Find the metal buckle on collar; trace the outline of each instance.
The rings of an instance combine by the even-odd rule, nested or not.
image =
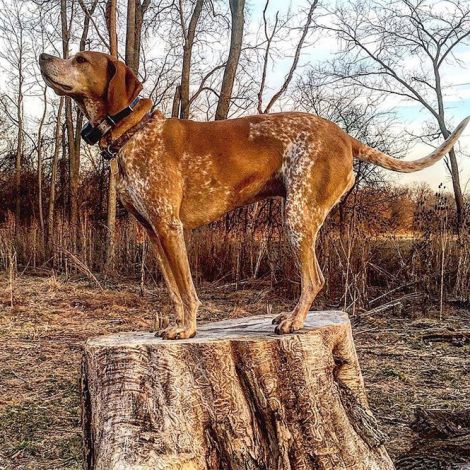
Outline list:
[[[111,149],[111,145],[108,145],[105,149],[101,150],[100,155],[106,160],[111,160],[115,158],[117,154],[117,152],[115,152]]]
[[[112,129],[113,125],[114,124],[109,123],[106,119],[102,121],[97,125],[97,128],[101,131],[102,137],[104,136]]]

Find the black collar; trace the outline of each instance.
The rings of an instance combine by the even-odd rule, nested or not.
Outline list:
[[[126,117],[130,115],[140,100],[140,97],[136,97],[129,105],[114,115],[108,115],[96,125],[94,126],[89,122],[85,125],[81,131],[81,135],[87,144],[94,145],[114,127]]]
[[[115,158],[119,151],[133,136],[137,132],[146,126],[146,125],[152,118],[154,114],[147,113],[138,123],[129,129],[123,134],[115,140],[110,143],[107,147],[102,149],[100,153],[102,157],[106,160],[111,160]]]

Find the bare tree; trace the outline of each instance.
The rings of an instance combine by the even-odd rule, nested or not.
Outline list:
[[[125,52],[125,62],[131,69],[135,71],[136,64],[135,63],[135,56],[136,50],[135,50],[136,8],[136,4],[137,0],[128,0],[127,5],[127,21]]]
[[[65,100],[61,96],[57,112],[57,116],[55,121],[54,144],[54,150],[52,159],[50,183],[50,190],[48,207],[47,230],[47,249],[49,257],[53,252],[54,248],[53,243],[54,235],[56,203],[56,190],[58,175],[58,165],[61,146],[62,135],[61,134],[61,128],[62,114]]]
[[[14,92],[11,96],[5,93],[3,106],[5,113],[16,128],[15,169],[15,213],[18,227],[21,219],[21,187],[25,132],[24,107],[24,97],[28,87],[25,74],[30,64],[31,56],[30,58],[31,49],[26,37],[26,22],[24,5],[14,4],[3,5],[5,9],[0,18],[0,37],[8,48],[0,50],[0,57],[9,68],[14,88]],[[13,106],[14,110],[11,114],[9,111],[10,106]]]
[[[117,204],[117,163],[114,159],[110,161],[107,206],[107,236],[105,266],[105,271],[109,273],[112,271],[115,257],[116,218]],[[109,43],[109,54],[117,58],[118,56],[117,16],[117,0],[108,0],[106,6],[106,24],[108,29]],[[131,41],[126,41],[126,58],[129,53],[133,53],[131,49],[133,45]],[[128,12],[128,21],[134,22],[132,11],[130,15]],[[134,10],[135,6],[133,0],[129,0],[130,8]],[[129,36],[129,25],[127,33]]]
[[[173,113],[178,113],[180,118],[185,119],[189,119],[190,97],[190,78],[192,53],[197,25],[203,8],[204,0],[196,0],[194,8],[191,14],[189,24],[186,23],[183,0],[179,0],[178,10],[181,28],[184,40],[181,76],[181,82],[175,93],[173,108]]]
[[[87,8],[83,1],[84,0],[80,0],[79,3],[84,13],[83,22],[82,32],[79,43],[79,50],[82,51],[86,50],[90,28],[90,23],[99,0],[93,0],[89,8]],[[76,110],[75,141],[75,158],[76,158],[78,167],[80,166],[81,152],[81,131],[83,123],[83,114],[77,106]]]
[[[267,70],[270,54],[272,43],[274,39],[278,29],[279,21],[279,9],[275,15],[274,23],[270,31],[268,26],[267,11],[271,0],[266,0],[265,6],[263,10],[263,28],[264,36],[266,43],[264,54],[263,62],[261,79],[259,91],[257,96],[258,98],[257,109],[259,114],[263,113],[262,107],[263,101],[263,95],[265,87],[267,75]]]
[[[43,238],[45,234],[45,228],[43,208],[43,150],[44,146],[43,137],[43,129],[46,117],[47,111],[47,99],[46,95],[47,89],[44,85],[43,94],[43,104],[44,102],[43,111],[39,123],[37,135],[37,174],[38,196],[38,212],[41,231]]]
[[[225,66],[223,78],[215,116],[216,120],[226,119],[229,111],[233,87],[240,57],[242,46],[244,26],[244,20],[245,0],[229,0],[231,15],[231,39],[229,52],[227,62]]]
[[[311,0],[308,9],[305,22],[301,30],[301,34],[296,46],[292,62],[288,72],[281,86],[273,95],[266,106],[263,111],[263,96],[265,89],[268,63],[270,58],[271,46],[276,35],[281,29],[279,22],[279,12],[276,12],[274,24],[270,32],[266,13],[269,6],[270,1],[266,0],[265,6],[263,12],[263,27],[266,43],[263,61],[262,74],[259,92],[258,93],[258,112],[263,113],[269,113],[274,105],[286,92],[293,78],[299,62],[304,45],[308,35],[312,28],[314,10],[318,7],[318,0]],[[287,28],[289,20],[283,20],[283,27]]]
[[[23,60],[23,50],[20,50],[18,55],[19,59],[18,66],[18,85],[16,106],[17,112],[17,129],[18,127],[15,166],[15,187],[16,207],[15,211],[17,224],[19,224],[21,219],[21,178],[24,135],[24,83]],[[22,37],[23,33],[22,29],[20,29],[20,38]]]
[[[136,0],[135,11],[135,24],[134,37],[135,37],[133,65],[132,70],[139,71],[140,67],[142,44],[142,39],[144,18],[150,4],[150,0]]]
[[[140,56],[142,37],[142,28],[144,19],[144,15],[148,8],[150,1],[146,0],[142,2],[139,0],[128,0],[127,17],[125,59],[126,64],[137,76],[139,72]]]
[[[321,70],[335,80],[341,80],[344,85],[358,85],[382,94],[394,95],[414,102],[428,112],[434,123],[434,130],[426,141],[430,142],[438,135],[447,138],[450,134],[446,108],[442,72],[452,60],[459,62],[454,53],[460,45],[469,41],[470,35],[470,2],[466,0],[444,0],[437,5],[427,0],[400,0],[390,3],[384,3],[379,0],[369,0],[346,7],[342,4],[333,11],[333,25],[329,22],[322,26],[327,30],[334,32],[342,47],[337,59],[332,61],[328,67]],[[451,175],[456,205],[457,222],[460,227],[464,217],[464,202],[460,183],[458,162],[455,150],[451,150],[446,164]],[[415,66],[409,66],[410,58]]]
[[[142,25],[144,14],[148,7],[150,1],[146,0],[142,3],[138,0],[128,0],[127,9],[126,45],[125,52],[126,63],[133,71],[137,76],[139,71]],[[114,261],[115,253],[116,221],[117,203],[117,163],[114,159],[110,161],[107,214],[107,239],[105,268],[108,273],[112,271]],[[108,0],[106,7],[106,24],[108,29],[109,43],[109,54],[118,58],[117,12],[117,0]]]
[[[72,233],[72,239],[76,239],[78,224],[78,195],[79,181],[80,157],[75,145],[75,125],[73,117],[73,110],[71,98],[65,97],[65,119],[67,135],[67,139],[69,163],[69,210],[70,222]],[[60,0],[60,8],[62,48],[62,53],[64,58],[68,58],[70,54],[70,45],[75,4],[75,0]]]
[[[117,0],[108,0],[106,3],[106,9],[105,16],[108,33],[109,39],[109,54],[118,57],[118,48],[117,23]]]

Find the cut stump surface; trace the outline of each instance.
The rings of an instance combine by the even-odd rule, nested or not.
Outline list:
[[[150,333],[134,332],[98,337],[88,341],[84,351],[82,386],[86,469],[103,470],[270,470],[344,469],[385,470],[394,468],[384,446],[385,437],[379,430],[369,409],[347,315],[341,311],[310,312],[302,331],[284,336],[274,335],[270,316],[261,316],[210,323],[201,326],[196,337],[188,340],[164,341]]]

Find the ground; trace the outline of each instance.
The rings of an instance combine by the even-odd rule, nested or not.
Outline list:
[[[21,469],[48,470],[81,468],[81,444],[79,386],[81,348],[88,337],[125,330],[147,330],[154,328],[156,308],[168,309],[168,302],[164,289],[156,287],[142,293],[137,283],[116,284],[103,290],[84,281],[74,281],[53,277],[35,277],[23,275],[14,280],[12,292],[8,280],[0,276],[0,470]],[[468,330],[470,326],[470,310],[447,307],[441,320],[438,313],[432,310],[425,315],[406,311],[398,316],[391,312],[353,317],[354,334],[371,406],[382,428],[389,436],[387,447],[393,458],[404,452],[411,446],[414,435],[409,426],[416,407],[447,409],[470,408],[470,369],[468,361],[469,346],[457,346],[447,343],[425,343],[422,335],[451,328]],[[256,286],[239,290],[233,285],[207,285],[199,289],[203,304],[199,317],[199,322],[285,310],[288,305],[271,290]]]

